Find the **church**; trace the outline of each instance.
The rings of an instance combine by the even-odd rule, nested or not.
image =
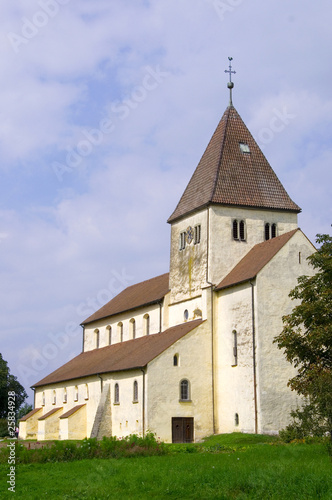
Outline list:
[[[83,320],[83,350],[80,354],[35,384],[34,410],[20,420],[20,437],[41,440],[112,436],[121,437],[152,432],[164,442],[196,442],[211,434],[238,432],[275,434],[289,422],[289,412],[301,403],[286,384],[295,372],[272,340],[282,331],[282,316],[291,312],[294,304],[288,296],[300,275],[313,275],[306,258],[316,250],[312,244],[298,227],[297,217],[301,209],[289,196],[232,103],[233,82],[229,78],[230,102],[184,192],[168,221],[171,227],[170,272],[128,287],[89,317]]]

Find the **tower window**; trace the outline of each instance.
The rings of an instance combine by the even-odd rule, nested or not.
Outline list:
[[[184,321],[187,321],[189,317],[189,313],[187,309],[185,309],[184,314]]]
[[[173,366],[178,366],[178,363],[179,359],[178,354],[175,354],[173,358]]]
[[[246,228],[245,221],[243,220],[238,221],[240,220],[235,219],[234,221],[233,219],[232,229],[233,239],[236,240],[242,241],[246,241]]]
[[[186,245],[186,232],[181,232],[180,235],[180,250],[184,250]]]
[[[268,240],[277,236],[277,224],[273,223],[274,224],[266,223],[265,226],[264,230],[265,234],[265,240]]]
[[[233,238],[234,240],[238,240],[238,222],[239,221],[235,220],[233,222]]]
[[[271,229],[271,238],[275,238],[276,236],[276,224],[272,224]]]
[[[194,227],[194,243],[195,245],[200,243],[201,237],[201,225],[198,225]]]

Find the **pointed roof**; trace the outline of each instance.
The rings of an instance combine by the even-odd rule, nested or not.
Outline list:
[[[292,201],[235,108],[231,104],[226,110],[215,131],[199,163],[175,210],[168,220],[169,223],[211,203],[257,208],[263,208],[296,212],[301,212],[300,207]],[[241,143],[249,146],[249,152],[243,152],[240,148]]]
[[[220,290],[249,281],[255,278],[257,275],[266,265],[293,236],[296,232],[302,231],[298,228],[279,236],[255,245],[217,286],[215,290]]]
[[[83,352],[32,386],[37,387],[84,377],[105,373],[122,371],[142,368],[176,342],[203,323],[202,319],[190,321],[170,328],[161,333],[141,337],[101,348]]]

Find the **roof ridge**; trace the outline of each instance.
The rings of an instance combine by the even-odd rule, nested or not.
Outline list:
[[[228,123],[230,114],[230,109],[234,107],[231,104],[226,110],[226,111],[223,116],[223,119],[225,116],[225,122],[223,134],[221,142],[219,160],[218,160],[216,172],[215,177],[212,188],[212,191],[209,202],[213,200],[218,182],[218,180],[220,173],[220,168],[222,159],[224,152],[224,147],[227,130]]]

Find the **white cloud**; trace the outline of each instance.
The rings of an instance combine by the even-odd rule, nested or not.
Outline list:
[[[221,19],[210,0],[110,2],[106,0],[67,2],[25,43],[14,49],[7,35],[10,31],[22,35],[23,18],[33,21],[41,6],[40,1],[19,1],[0,5],[2,79],[0,83],[0,141],[2,182],[0,188],[1,311],[5,344],[3,355],[14,373],[19,363],[27,363],[33,348],[43,350],[50,332],[62,332],[70,321],[79,324],[83,319],[78,305],[95,300],[108,285],[113,271],[120,272],[124,269],[134,282],[167,271],[169,262],[169,229],[166,223],[201,156],[228,102],[227,77],[224,72],[228,64],[227,56],[234,56],[234,104],[254,135],[271,126],[271,119],[286,108],[294,117],[264,147],[264,152],[290,194],[303,209],[300,219],[301,228],[310,236],[330,228],[331,149],[330,145],[331,115],[329,48],[332,36],[329,23],[330,4],[323,0],[319,7],[308,0],[297,0],[281,7],[276,0],[266,3],[256,0],[240,2]],[[98,127],[104,117],[114,120],[114,129],[75,167],[58,179],[52,167],[54,162],[66,162],[67,148],[75,148],[84,138],[84,131]],[[124,120],[111,109],[113,103],[130,99],[142,84],[147,69],[158,67],[169,75],[132,108]],[[70,340],[69,350],[63,350],[39,373],[37,380],[82,346],[79,337]]]

